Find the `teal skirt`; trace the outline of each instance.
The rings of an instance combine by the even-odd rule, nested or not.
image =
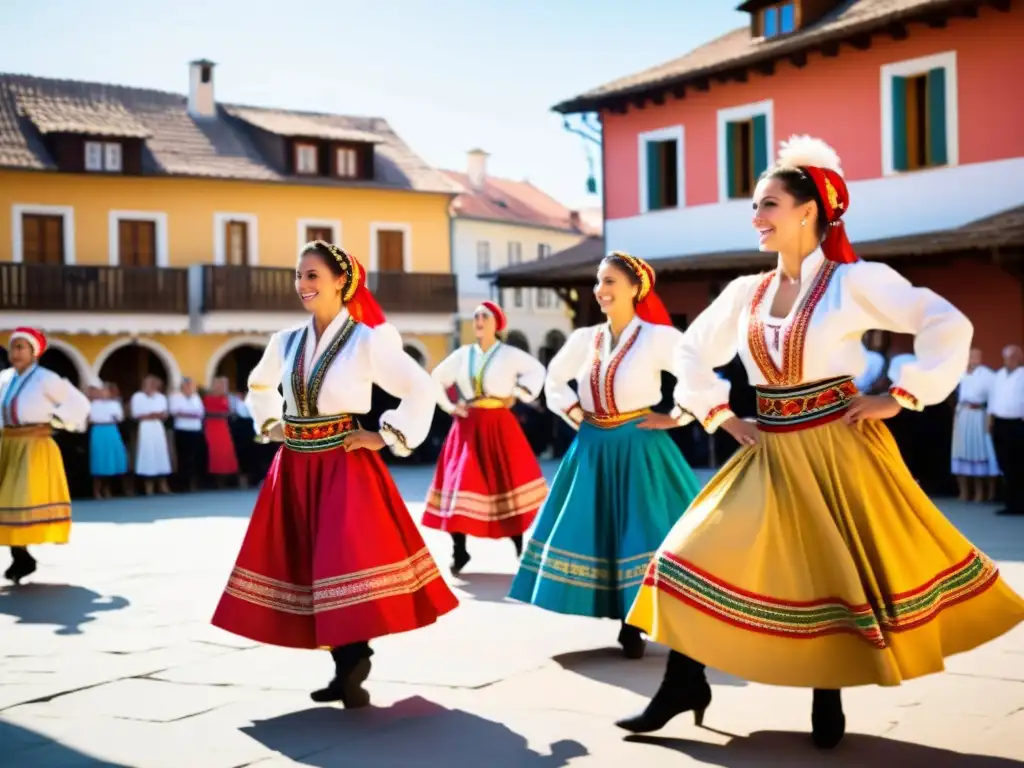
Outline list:
[[[601,428],[584,422],[573,444],[563,458],[511,586],[510,598],[559,613],[617,619],[625,618],[643,580],[647,565],[676,521],[682,516],[701,486],[677,447],[665,431],[638,429],[635,421],[612,428]]]

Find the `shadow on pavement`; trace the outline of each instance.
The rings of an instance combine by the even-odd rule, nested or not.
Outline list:
[[[999,516],[994,513],[1000,506],[993,504],[968,504],[951,500],[940,500],[939,505],[943,512],[959,531],[979,549],[992,559],[1005,561],[1024,562],[1024,516]]]
[[[653,696],[660,684],[664,673],[668,650],[663,647],[649,644],[643,660],[625,660],[619,647],[577,651],[554,656],[552,660],[566,670],[605,684],[631,691],[645,697]],[[707,669],[708,681],[713,685],[746,686],[746,682],[716,670]]]
[[[343,765],[368,765],[399,768],[435,766],[439,768],[560,768],[574,758],[588,755],[587,749],[577,741],[563,740],[550,745],[551,755],[542,755],[529,748],[526,738],[499,723],[460,710],[448,709],[421,697],[411,697],[386,708],[369,708],[352,711],[331,707],[313,708],[254,723],[242,731],[268,748],[304,765],[327,768]]]
[[[761,765],[852,767],[860,768],[871,765],[940,768],[1003,768],[1020,767],[1020,762],[1006,758],[966,754],[917,744],[861,734],[847,734],[840,746],[830,751],[818,751],[811,742],[809,733],[770,731],[760,731],[745,737],[733,737],[725,746],[674,738],[650,736],[626,736],[628,742],[658,746],[684,754],[700,763],[728,768]]]
[[[201,518],[249,518],[252,513],[258,489],[230,490],[219,491],[119,498],[99,501],[90,499],[74,501],[74,522],[79,523],[125,523],[129,524],[152,523],[164,520]]]
[[[123,609],[131,604],[126,598],[118,596],[105,596],[84,587],[63,584],[30,583],[16,586],[0,588],[0,613],[17,618],[19,624],[47,624],[57,626],[56,635],[73,635],[82,634],[81,626],[95,620],[93,614]]]
[[[482,573],[471,573],[463,572],[457,577],[458,581],[453,585],[459,590],[466,593],[477,600],[500,603],[505,602],[514,576],[510,574]]]
[[[11,723],[0,718],[0,753],[4,765],[28,768],[32,766],[51,766],[63,768],[128,768],[128,766],[104,761],[78,751],[32,730]]]

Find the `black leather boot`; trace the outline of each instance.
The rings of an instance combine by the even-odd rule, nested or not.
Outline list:
[[[705,711],[712,701],[712,692],[706,678],[704,665],[676,651],[670,651],[665,675],[659,689],[644,711],[632,717],[617,721],[617,726],[633,733],[646,733],[659,730],[676,716],[688,711],[693,711],[696,725],[702,726]]]
[[[814,689],[813,694],[812,717],[812,737],[816,746],[821,749],[833,749],[841,742],[845,733],[845,717],[842,706],[841,697],[841,691],[837,689]]]
[[[37,562],[25,547],[15,547],[10,547],[12,559],[11,565],[5,572],[5,577],[16,585],[20,584],[21,579],[25,578],[35,572],[37,568]]]
[[[510,537],[515,547],[517,559],[522,557],[523,541],[523,536],[519,534]]]
[[[629,625],[623,621],[618,638],[619,643],[622,647],[624,657],[631,659],[640,659],[644,657],[646,646],[646,642],[639,628]]]
[[[362,686],[370,673],[372,665],[370,659],[373,653],[367,642],[360,642],[333,648],[330,653],[335,663],[335,676],[325,688],[314,691],[309,695],[314,702],[321,703],[341,701],[345,708],[350,709],[367,706],[370,702],[370,695]]]
[[[471,559],[466,546],[466,535],[461,533],[452,533],[451,535],[453,542],[453,559],[451,565],[451,572],[453,576],[458,576]]]

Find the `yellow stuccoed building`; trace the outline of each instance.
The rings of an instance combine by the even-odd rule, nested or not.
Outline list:
[[[381,118],[359,118],[219,104],[214,98],[212,62],[192,62],[188,95],[89,83],[0,74],[0,345],[14,326],[29,325],[45,331],[52,343],[44,363],[82,386],[93,380],[115,381],[126,397],[136,390],[143,374],[156,373],[174,390],[184,375],[205,386],[215,374],[227,375],[240,389],[272,332],[306,319],[292,285],[295,259],[301,245],[312,238],[330,239],[353,253],[369,271],[371,287],[412,354],[430,369],[451,350],[457,328],[457,290],[451,266],[450,204],[458,188],[414,154]]]

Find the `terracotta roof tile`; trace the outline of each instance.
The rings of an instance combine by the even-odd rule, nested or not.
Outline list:
[[[519,181],[487,176],[479,189],[475,188],[467,174],[453,171],[441,171],[460,192],[452,204],[452,214],[458,218],[484,220],[547,228],[588,234],[591,226],[581,217],[574,222],[571,210],[527,181]]]
[[[273,109],[244,107],[224,107],[227,113],[265,131],[282,136],[300,138],[315,138],[327,140],[379,143],[381,139],[377,134],[351,127],[350,123],[355,119],[342,116],[291,112]]]

